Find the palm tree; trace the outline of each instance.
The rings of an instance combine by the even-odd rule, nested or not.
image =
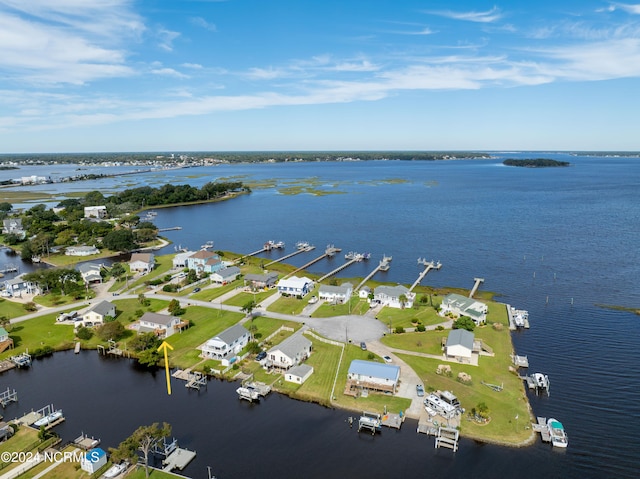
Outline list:
[[[399,297],[399,301],[401,305],[401,308],[404,309],[406,302],[407,304],[407,299],[406,295],[402,294]]]

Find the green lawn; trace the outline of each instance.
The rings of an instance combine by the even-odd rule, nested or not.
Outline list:
[[[412,308],[399,309],[397,308],[383,307],[381,311],[377,313],[377,318],[382,322],[387,325],[391,324],[391,329],[395,330],[396,327],[400,326],[404,328],[410,328],[415,327],[416,323],[414,321],[416,320],[426,326],[442,323],[445,319],[438,315],[436,310],[431,306],[431,302],[437,307],[441,302],[441,297],[432,296],[429,303],[421,303],[420,299],[422,295],[418,295]]]
[[[157,469],[150,469],[149,478],[154,479],[176,479],[178,476],[168,473],[162,471]],[[146,478],[144,466],[139,466],[135,471],[125,477],[128,479],[144,479]]]
[[[8,350],[0,355],[0,359],[4,359],[12,355],[19,354],[23,352],[27,349],[32,352],[36,349],[45,346],[49,346],[57,350],[69,349],[73,347],[74,335],[74,330],[73,325],[56,324],[56,319],[59,313],[53,313],[24,321],[14,324],[10,327],[9,336],[14,340],[14,349]]]
[[[23,304],[16,302],[0,298],[0,307],[1,315],[11,319],[27,314],[27,312],[24,308]]]
[[[310,296],[304,299],[298,299],[294,296],[290,296],[286,297],[282,296],[267,307],[267,311],[283,314],[289,314],[296,315],[301,313],[304,308],[308,305],[308,301]]]
[[[442,354],[441,338],[448,336],[449,330],[431,331],[385,335],[380,341],[384,344],[390,347],[405,350],[438,355]]]
[[[155,257],[156,266],[150,273],[140,276],[134,281],[129,283],[129,289],[135,289],[141,286],[145,285],[145,283],[154,279],[161,278],[169,273],[173,265],[172,261],[174,256],[174,254],[158,256]],[[126,265],[126,269],[128,270],[128,265]]]
[[[46,307],[56,307],[64,305],[69,304],[77,303],[79,300],[72,296],[55,294],[50,293],[45,295],[39,295],[34,297],[33,300],[36,303]],[[91,299],[96,296],[93,291],[89,290],[87,295],[85,296],[85,300]]]
[[[265,299],[278,292],[276,289],[270,289],[266,291],[262,291],[254,293],[240,292],[223,303],[224,304],[233,306],[242,307],[251,301],[254,301],[258,304]]]
[[[226,293],[235,289],[243,284],[243,280],[237,280],[233,282],[222,286],[216,287],[209,287],[203,288],[199,293],[193,293],[190,297],[197,300],[207,301],[211,301],[216,298]]]
[[[349,301],[343,304],[338,304],[334,305],[324,302],[312,315],[311,317],[322,318],[346,315],[364,315],[369,309],[369,304],[365,299],[361,299],[356,296],[352,296]]]
[[[0,452],[19,452],[29,450],[27,448],[38,442],[38,431],[29,427],[21,426],[16,433],[16,434],[6,441],[0,444]]]

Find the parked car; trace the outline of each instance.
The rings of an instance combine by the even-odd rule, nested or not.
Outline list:
[[[390,363],[392,362],[392,358],[390,356],[386,355],[384,357],[383,355],[383,359],[386,363]]]
[[[195,288],[194,288],[193,292],[196,293],[201,291],[201,288],[197,287]]]
[[[266,351],[260,351],[262,352],[258,353],[255,359],[257,360],[255,361],[260,361],[265,358],[266,358],[267,354]]]
[[[318,298],[314,295],[313,297],[312,295],[309,301],[308,304],[314,304],[318,302]]]
[[[424,395],[424,388],[422,384],[418,384],[417,386],[416,384],[416,392],[418,397],[423,397]]]
[[[366,343],[361,341],[360,346],[363,351],[366,351],[367,349]]]

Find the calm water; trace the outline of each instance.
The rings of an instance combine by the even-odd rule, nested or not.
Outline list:
[[[640,340],[637,315],[596,307],[600,303],[639,307],[640,255],[637,238],[640,231],[640,162],[636,159],[571,157],[566,154],[503,154],[507,157],[550,157],[572,161],[573,167],[539,170],[503,167],[500,159],[441,162],[407,162],[317,163],[227,166],[181,170],[161,179],[148,175],[135,175],[139,184],[164,182],[201,184],[218,178],[275,179],[282,184],[301,178],[312,178],[315,186],[341,194],[287,196],[269,188],[226,203],[158,210],[158,226],[182,226],[184,230],[166,233],[170,240],[193,249],[212,239],[217,249],[247,252],[258,250],[267,239],[286,241],[288,248],[265,257],[276,258],[292,251],[296,241],[306,240],[319,248],[288,260],[299,266],[318,256],[328,242],[347,251],[372,252],[372,263],[353,265],[340,276],[365,276],[383,254],[393,255],[392,269],[376,278],[410,285],[418,275],[417,257],[442,261],[442,270],[429,274],[423,284],[471,287],[475,276],[485,277],[484,289],[500,292],[504,301],[530,311],[531,330],[513,334],[516,351],[529,357],[531,370],[549,373],[552,385],[550,398],[530,398],[534,414],[561,419],[568,431],[571,447],[562,453],[540,443],[526,449],[514,450],[464,441],[458,454],[433,450],[433,439],[417,435],[410,423],[399,433],[387,431],[373,439],[359,436],[344,423],[347,414],[273,395],[256,407],[236,401],[233,384],[212,383],[206,392],[194,393],[175,386],[172,398],[166,397],[164,379],[112,361],[100,360],[95,354],[63,355],[38,363],[31,373],[11,372],[0,377],[0,387],[15,386],[22,399],[12,410],[30,410],[51,402],[67,410],[68,422],[59,429],[70,440],[82,430],[100,436],[106,445],[115,445],[138,425],[155,420],[168,420],[182,445],[198,450],[198,458],[184,473],[194,477],[205,477],[208,464],[219,477],[330,477],[347,474],[357,477],[420,477],[430,473],[479,477],[635,477],[638,461],[634,455],[640,446],[640,407],[636,399],[640,383],[633,361]],[[343,263],[342,257],[314,264],[312,272],[326,272]],[[117,186],[114,179],[94,182],[102,190]],[[123,420],[115,425],[108,410],[118,411]],[[52,382],[66,386],[50,389]]]

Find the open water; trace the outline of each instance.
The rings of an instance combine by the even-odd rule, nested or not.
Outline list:
[[[530,397],[534,415],[558,418],[565,425],[571,445],[563,452],[539,442],[527,448],[513,449],[462,441],[459,453],[433,449],[433,438],[415,434],[414,424],[408,421],[400,432],[386,430],[375,438],[358,434],[344,423],[349,414],[272,395],[257,407],[237,400],[233,384],[214,382],[200,394],[175,385],[173,396],[167,397],[163,375],[140,371],[133,365],[101,359],[95,353],[63,354],[37,363],[31,372],[14,371],[0,375],[0,388],[15,387],[22,398],[4,412],[7,417],[53,402],[64,409],[68,421],[58,429],[69,440],[83,431],[101,437],[105,446],[114,446],[140,424],[167,420],[182,446],[195,449],[199,456],[184,472],[194,478],[207,477],[207,465],[221,479],[240,477],[420,477],[437,474],[446,477],[636,477],[640,444],[639,374],[635,365],[640,338],[637,315],[598,306],[604,304],[636,307],[640,306],[640,159],[584,157],[536,153],[496,154],[496,159],[428,162],[400,162],[396,161],[235,165],[172,171],[164,179],[145,174],[125,177],[140,184],[189,183],[197,185],[216,179],[269,180],[285,186],[304,177],[305,182],[334,195],[283,194],[276,188],[261,190],[229,202],[157,210],[156,224],[161,227],[180,226],[184,229],[165,234],[176,244],[196,249],[210,239],[217,249],[251,253],[269,239],[286,241],[287,249],[264,256],[272,259],[291,252],[297,240],[315,243],[317,250],[287,260],[299,266],[318,256],[329,242],[346,251],[372,252],[372,261],[347,268],[340,277],[365,276],[384,254],[394,255],[391,269],[375,278],[411,285],[418,275],[417,257],[442,261],[442,270],[429,273],[423,285],[471,287],[475,276],[486,278],[482,288],[499,292],[503,301],[530,312],[531,330],[513,333],[515,350],[529,357],[531,371],[547,372],[551,380],[551,397]],[[569,168],[526,169],[501,166],[505,157],[550,157],[572,162]],[[327,272],[342,263],[344,259],[323,260],[310,268],[314,272]],[[84,190],[118,188],[112,178],[86,184]]]

